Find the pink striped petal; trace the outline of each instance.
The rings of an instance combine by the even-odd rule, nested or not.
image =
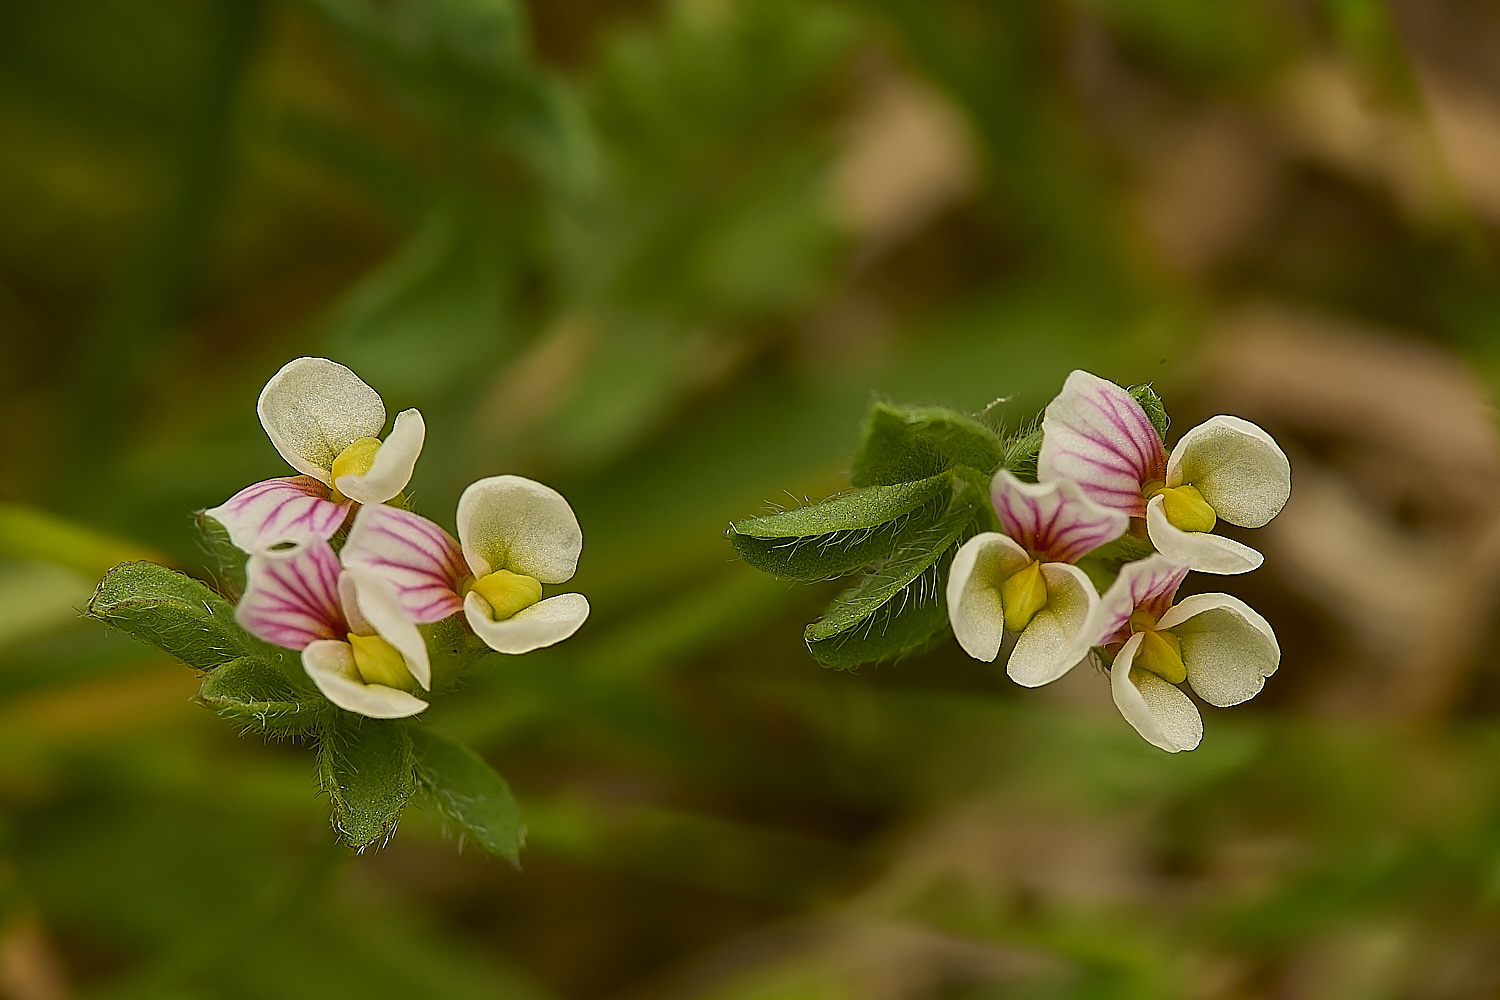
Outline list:
[[[250,554],[265,552],[278,545],[289,544],[298,547],[315,540],[325,541],[333,536],[343,523],[352,503],[339,504],[328,500],[328,488],[311,477],[299,476],[269,480],[254,484],[244,489],[219,506],[206,510],[205,514],[224,526],[235,546]]]
[[[291,555],[254,555],[247,561],[247,589],[236,610],[236,620],[251,634],[276,645],[298,650],[319,639],[344,639],[350,630],[340,602],[339,581],[341,570],[338,558],[326,541],[317,540],[309,543]]]
[[[1038,483],[1024,483],[1008,471],[1000,470],[992,480],[992,500],[1004,533],[1041,561],[1073,563],[1094,549],[1119,537],[1128,527],[1129,517],[1125,512],[1101,506],[1088,498],[1077,484],[1067,480]]]
[[[1159,554],[1124,565],[1114,583],[1102,597],[1095,621],[1090,629],[1095,635],[1094,645],[1108,645],[1128,639],[1130,635],[1128,624],[1130,617],[1138,610],[1143,610],[1159,621],[1170,608],[1177,589],[1188,574],[1188,568]]]
[[[380,504],[364,505],[357,514],[340,557],[346,567],[366,570],[390,584],[394,589],[402,609],[417,623],[436,622],[460,611],[464,605],[457,592],[468,571],[459,544],[438,525],[411,512]]]
[[[1042,425],[1044,437],[1038,460],[1038,478],[1044,481],[1072,479],[1097,503],[1139,517],[1145,516],[1145,500],[1140,486],[1150,480],[1165,480],[1167,455],[1156,432],[1139,403],[1118,385],[1083,371],[1074,371],[1068,378],[1061,393],[1047,406]]]

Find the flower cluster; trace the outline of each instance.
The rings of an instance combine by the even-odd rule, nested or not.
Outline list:
[[[961,545],[952,562],[947,583],[948,619],[961,646],[978,660],[993,661],[1005,652],[1009,677],[1026,687],[1050,683],[1096,651],[1108,666],[1114,700],[1127,721],[1151,744],[1172,752],[1196,748],[1202,737],[1202,717],[1180,685],[1185,681],[1201,699],[1215,706],[1232,706],[1253,697],[1279,665],[1279,648],[1269,623],[1242,602],[1226,594],[1202,594],[1174,603],[1176,591],[1190,571],[1236,575],[1259,567],[1261,553],[1212,531],[1220,520],[1242,527],[1261,527],[1282,511],[1290,493],[1288,458],[1264,430],[1235,416],[1216,416],[1185,433],[1169,454],[1144,406],[1124,388],[1085,372],[1074,371],[1044,413],[1036,483],[1025,483],[1003,468],[992,478],[991,498],[1000,530],[979,533]],[[1128,534],[1155,551],[1123,566],[1102,596],[1077,562]]]
[[[372,718],[403,718],[425,710],[433,679],[429,652],[420,627],[459,615],[469,631],[498,653],[518,654],[560,642],[578,629],[589,614],[588,600],[576,593],[543,597],[543,587],[563,583],[573,576],[583,543],[579,523],[564,497],[542,484],[509,474],[478,480],[464,491],[457,507],[457,540],[437,524],[399,506],[424,442],[425,424],[416,409],[400,412],[384,441],[385,407],[379,395],[346,367],[321,358],[300,358],[285,365],[266,385],[256,406],[263,426],[280,455],[301,475],[258,482],[204,513],[224,526],[232,543],[247,554],[245,590],[234,613],[244,630],[267,642],[300,652],[303,668],[322,694],[337,707]]]

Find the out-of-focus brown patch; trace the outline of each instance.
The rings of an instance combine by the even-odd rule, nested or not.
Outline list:
[[[62,1000],[72,994],[67,975],[37,914],[29,909],[23,909],[8,920],[0,929],[0,996],[7,1000]]]
[[[75,738],[110,734],[138,726],[160,724],[163,717],[190,710],[188,703],[200,685],[200,675],[173,660],[123,675],[88,681],[13,701],[0,716],[0,726],[7,730]]]

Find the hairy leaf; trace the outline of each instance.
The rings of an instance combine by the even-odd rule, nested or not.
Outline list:
[[[868,413],[854,460],[851,479],[855,487],[908,482],[935,476],[956,466],[967,466],[988,474],[1000,467],[1003,456],[1002,444],[993,431],[971,418],[952,410],[936,407],[897,407],[879,402]]]
[[[914,482],[864,488],[824,501],[769,516],[742,520],[731,524],[728,536],[737,553],[751,566],[785,579],[813,580],[837,577],[890,554],[906,537],[933,524],[945,508],[949,490],[949,476],[941,475]]]
[[[1170,421],[1163,402],[1148,383],[1129,387],[1127,391],[1139,402],[1162,441],[1165,443]]]
[[[365,718],[345,711],[335,712],[320,737],[317,758],[319,785],[329,795],[332,822],[346,843],[360,851],[389,839],[416,787],[414,750],[406,726],[400,721]]]
[[[857,626],[823,639],[808,639],[808,646],[813,657],[822,665],[842,669],[852,669],[864,664],[897,658],[921,650],[946,633],[949,626],[943,593],[947,568],[951,560],[951,549],[933,563],[899,595],[876,609]]]
[[[505,780],[472,750],[418,727],[412,727],[409,732],[415,748],[418,777],[444,816],[489,851],[515,863],[524,843],[525,829],[521,821],[519,808]]]
[[[330,706],[326,700],[308,691],[300,690],[271,664],[259,659],[243,658],[223,664],[205,678],[198,695],[200,701],[223,717],[272,734],[285,735],[308,732],[319,723]]]
[[[228,530],[219,522],[202,511],[195,513],[195,524],[200,534],[201,546],[218,581],[229,599],[236,601],[245,589],[245,570],[247,555],[231,542]]]
[[[130,562],[114,567],[105,574],[88,605],[88,613],[106,623],[199,669],[210,670],[227,662],[263,651],[263,646],[243,631],[235,621],[231,604],[201,582],[152,562]]]

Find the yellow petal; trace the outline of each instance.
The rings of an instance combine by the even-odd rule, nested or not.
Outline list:
[[[350,633],[346,637],[353,650],[356,669],[366,684],[378,684],[402,690],[415,691],[419,686],[408,669],[402,655],[384,639],[377,635],[357,635]]]
[[[1001,600],[1005,630],[1020,633],[1047,603],[1047,593],[1045,583],[1041,573],[1039,560],[1032,560],[1027,567],[1005,579],[1001,587]]]
[[[1211,532],[1217,520],[1214,510],[1195,487],[1185,484],[1177,487],[1161,489],[1159,494],[1163,497],[1164,512],[1168,522],[1182,531],[1195,532]]]
[[[542,595],[542,587],[539,581],[532,577],[519,574],[506,570],[500,570],[480,578],[473,584],[472,591],[480,596],[490,607],[492,618],[497,621],[508,619],[518,612],[538,602]]]
[[[1183,683],[1187,675],[1181,652],[1181,644],[1176,636],[1169,632],[1146,629],[1141,632],[1144,638],[1131,667],[1147,670],[1172,684]]]
[[[382,443],[377,437],[364,437],[356,440],[344,449],[334,460],[331,467],[331,479],[335,485],[341,477],[348,475],[362,476],[369,472]],[[346,499],[334,485],[331,491],[331,498],[336,502],[341,502]]]

